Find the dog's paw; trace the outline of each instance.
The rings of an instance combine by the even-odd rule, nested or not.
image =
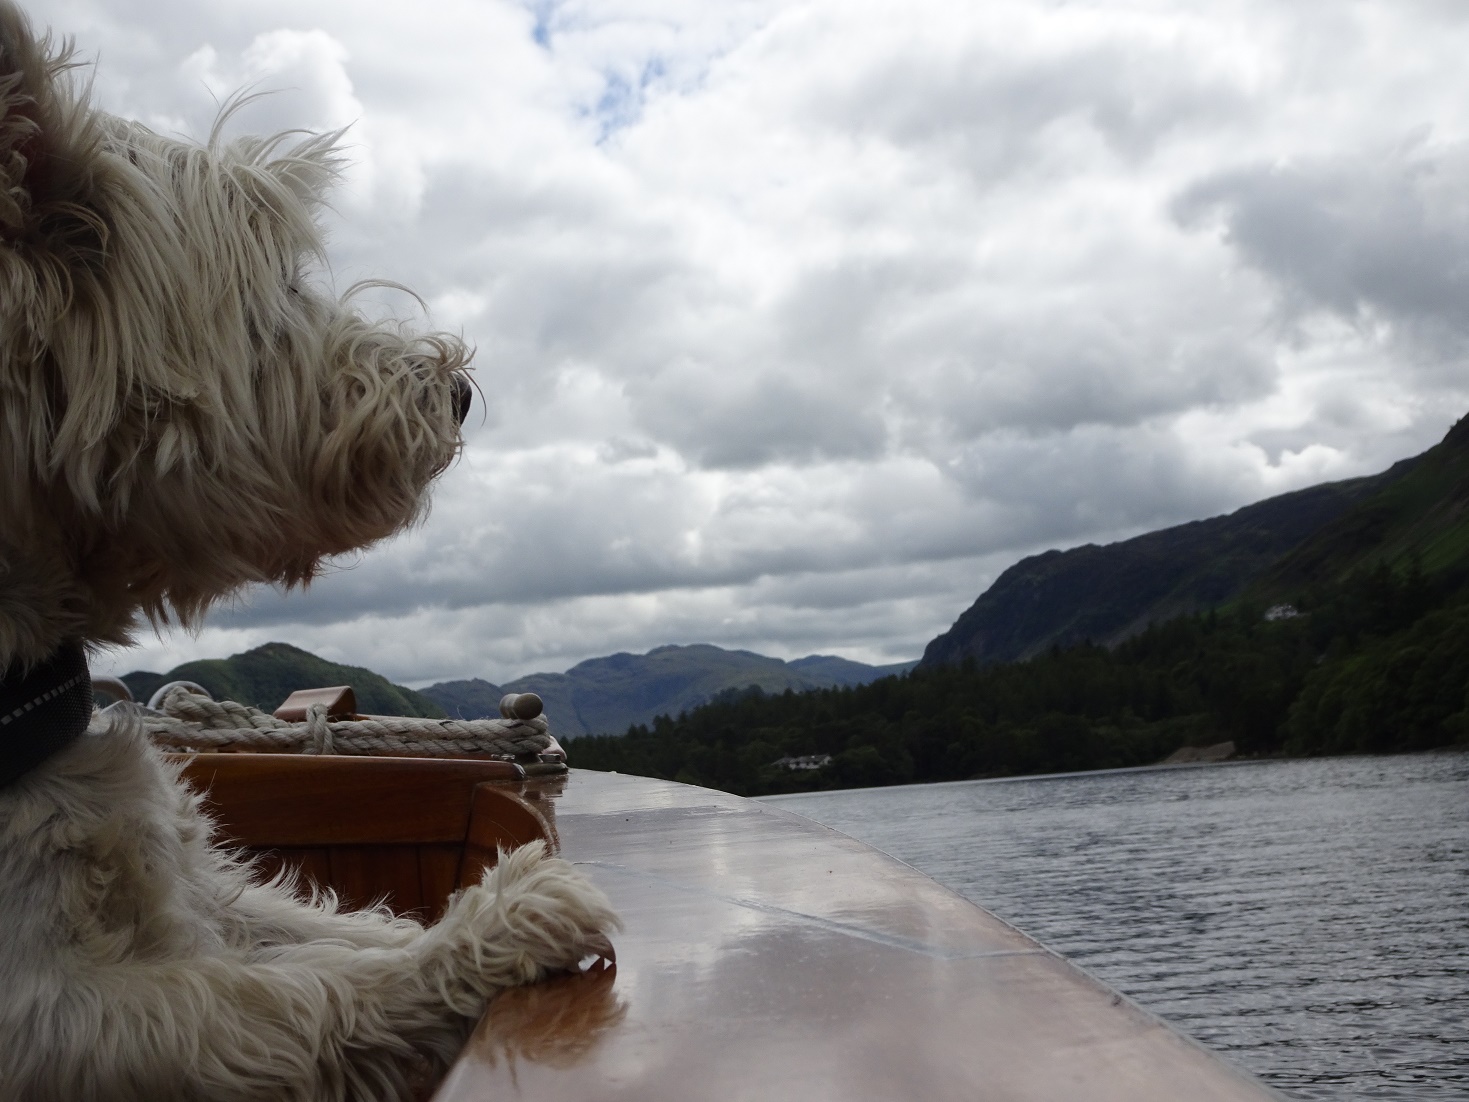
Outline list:
[[[458,894],[429,937],[450,959],[440,961],[446,968],[435,978],[449,1003],[457,1007],[471,1000],[464,997],[471,992],[481,1001],[503,987],[535,982],[556,971],[574,968],[588,955],[612,956],[609,933],[621,927],[604,894],[581,872],[562,859],[548,856],[543,842],[534,842],[502,856],[500,862],[480,883]]]
[[[552,971],[573,968],[588,955],[609,956],[612,951],[608,934],[621,926],[604,894],[580,871],[566,861],[546,854],[544,842],[534,842],[502,856],[498,866],[487,874],[482,886],[493,892],[503,934],[517,950],[518,982],[533,982]]]

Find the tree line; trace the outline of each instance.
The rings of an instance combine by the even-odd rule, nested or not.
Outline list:
[[[1469,744],[1469,594],[1460,579],[1379,565],[1297,597],[1294,616],[1268,620],[1260,603],[1243,600],[1230,607],[1157,624],[1112,649],[1088,643],[1005,664],[925,668],[858,687],[772,695],[755,689],[729,692],[676,718],[663,715],[620,736],[583,736],[566,742],[573,764],[709,786],[745,795],[1131,766],[1157,762],[1180,747],[1232,740],[1242,755],[1302,755],[1411,750]],[[794,772],[773,764],[785,756],[829,755],[832,761],[822,769]]]

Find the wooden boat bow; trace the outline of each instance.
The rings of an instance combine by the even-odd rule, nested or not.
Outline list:
[[[616,941],[617,962],[497,997],[437,1094],[434,1102],[559,1102],[783,1100],[806,1102],[890,1102],[901,1099],[1025,1102],[1240,1102],[1278,1096],[994,916],[912,869],[854,840],[780,808],[704,789],[635,777],[575,771],[547,799],[564,856],[582,866],[608,894],[627,925]]]

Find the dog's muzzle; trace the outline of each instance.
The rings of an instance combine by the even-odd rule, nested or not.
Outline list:
[[[453,402],[458,422],[461,426],[466,419],[471,407],[472,395],[472,388],[461,375],[456,374],[451,376],[451,380],[453,387]]]

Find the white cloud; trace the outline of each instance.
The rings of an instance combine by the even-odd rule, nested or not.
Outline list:
[[[338,284],[369,275],[402,280],[473,342],[488,409],[474,415],[466,460],[443,480],[429,526],[367,553],[302,596],[261,595],[246,609],[221,611],[198,640],[175,638],[116,660],[122,670],[281,638],[409,680],[480,674],[495,679],[661,642],[723,642],[790,656],[817,650],[885,660],[916,656],[1009,561],[1043,546],[1097,541],[1221,511],[1318,480],[1369,472],[1430,445],[1467,406],[1465,254],[1469,246],[1469,16],[1457,3],[1138,0],[1125,5],[899,0],[700,4],[685,0],[449,0],[430,11],[375,0],[146,5],[133,0],[47,0],[31,10],[101,56],[97,95],[112,110],[199,135],[237,83],[281,89],[240,114],[248,128],[346,126],[354,160],[331,229]]]

